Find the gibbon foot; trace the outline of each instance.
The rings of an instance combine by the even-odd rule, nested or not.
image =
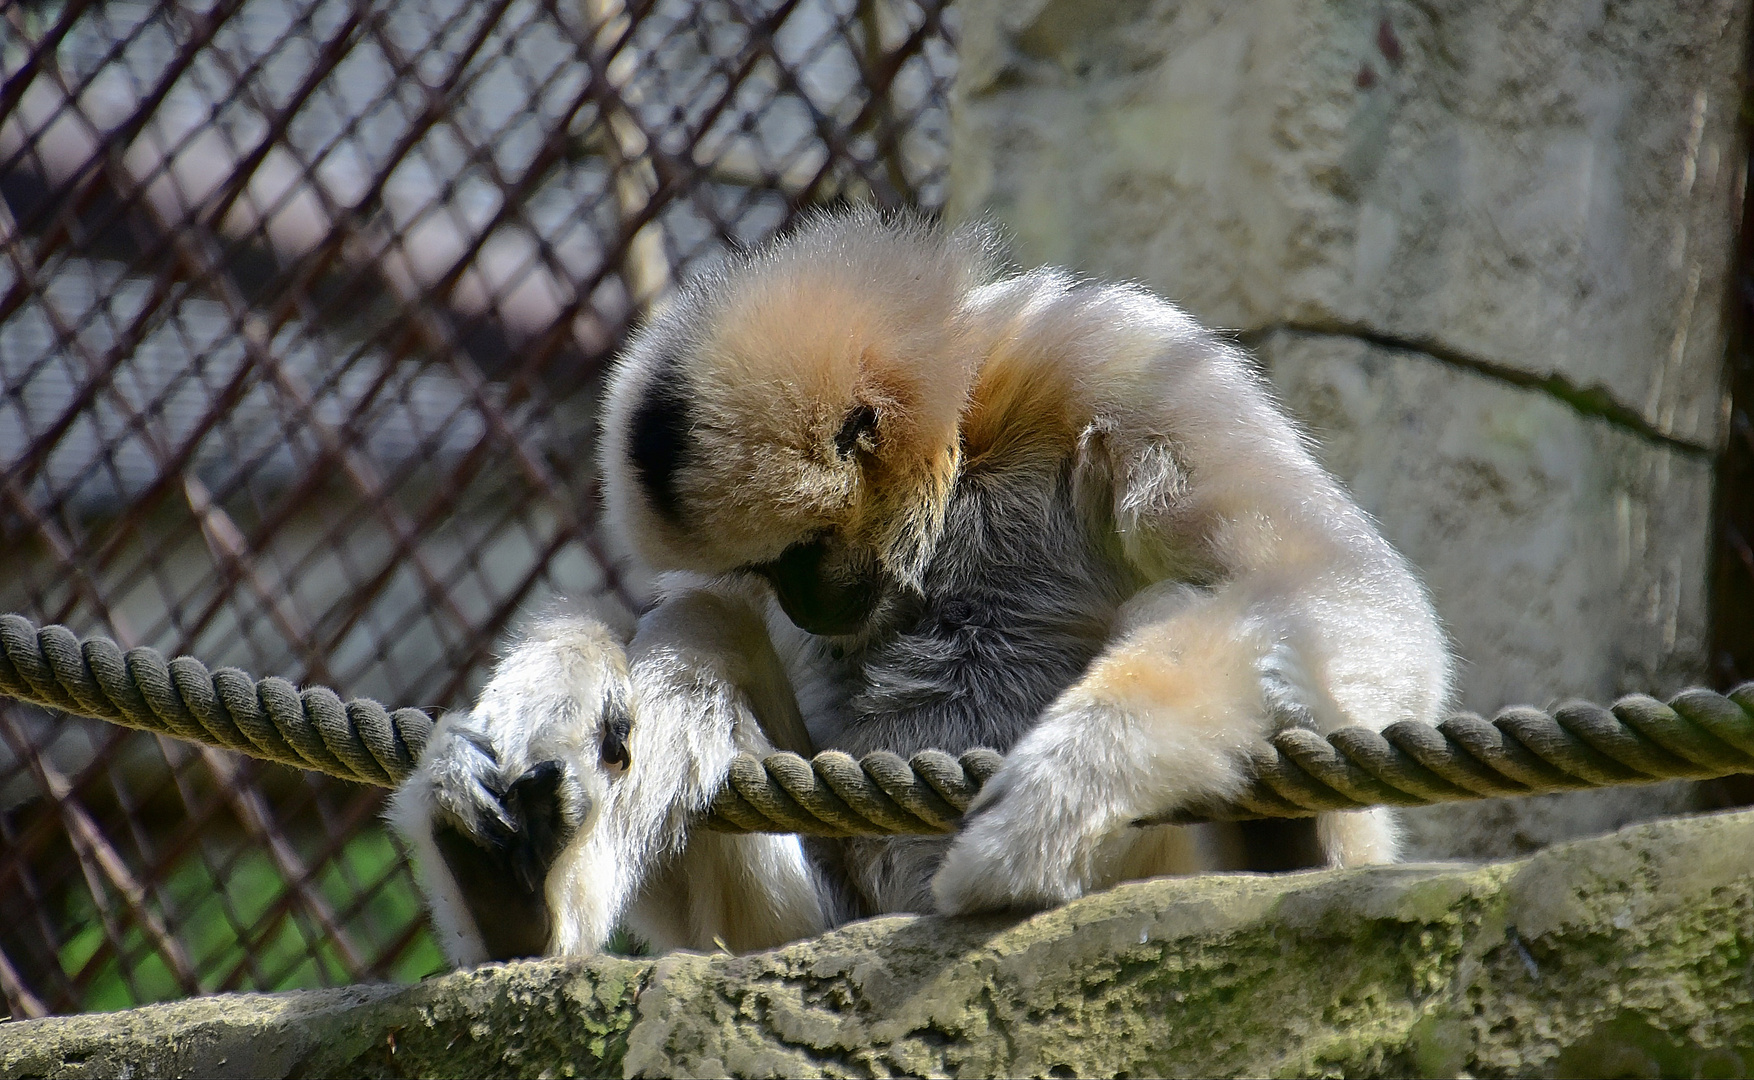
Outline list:
[[[1077,807],[1067,806],[1051,792],[1032,792],[1033,798],[1020,798],[1018,789],[1001,771],[970,812],[931,884],[938,911],[949,916],[999,910],[1034,911],[1058,906],[1091,890],[1101,835],[1081,820]]]
[[[471,830],[447,815],[434,823],[433,839],[491,956],[502,958],[543,955],[553,929],[543,887],[548,871],[577,828],[568,821],[560,791],[565,769],[559,761],[545,761],[531,767],[501,792],[488,785],[480,790],[496,802],[491,811],[476,815]]]
[[[562,854],[590,833],[608,801],[612,780],[627,771],[632,717],[631,695],[621,643],[600,623],[583,615],[562,613],[539,620],[499,666],[473,710],[448,715],[439,721],[414,774],[390,802],[388,820],[411,846],[418,880],[432,903],[435,927],[448,957],[460,965],[544,954],[552,949],[557,925],[547,880]]]

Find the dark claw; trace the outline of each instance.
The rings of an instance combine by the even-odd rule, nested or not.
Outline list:
[[[482,815],[478,835],[471,835],[447,821],[434,828],[434,839],[459,888],[491,959],[502,960],[541,955],[546,949],[552,925],[543,887],[547,873],[576,826],[568,821],[559,791],[565,772],[559,761],[546,761],[533,766],[498,795],[505,819],[513,823],[511,829],[491,815]]]

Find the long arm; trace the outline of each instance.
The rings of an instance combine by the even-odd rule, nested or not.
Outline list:
[[[793,695],[759,612],[764,598],[752,582],[720,583],[675,589],[643,618],[628,651],[636,708],[627,774],[611,790],[597,824],[562,855],[548,879],[548,895],[559,917],[553,951],[567,955],[597,951],[619,919],[657,948],[713,948],[720,943],[740,951],[769,947],[825,930],[814,877],[795,836],[727,836],[690,828],[723,784],[736,753],[811,752]]]
[[[1134,289],[1093,287],[1065,290],[1056,305],[1038,303],[1011,336],[1036,341],[1044,356],[1079,373],[1080,406],[1090,418],[1076,464],[1094,509],[1111,518],[1124,558],[1152,584],[1126,604],[1105,650],[1016,746],[977,803],[933,886],[946,912],[1053,905],[1112,881],[1117,843],[1131,821],[1234,791],[1249,748],[1281,726],[1304,725],[1324,732],[1349,723],[1380,727],[1402,718],[1431,719],[1448,695],[1449,657],[1434,612],[1411,571],[1313,457],[1242,357],[1168,305]],[[1395,854],[1392,827],[1385,815],[1324,815],[1317,828],[1330,862],[1387,861]]]
[[[546,953],[556,925],[544,889],[549,869],[568,842],[600,820],[614,782],[626,763],[633,694],[621,639],[599,621],[579,612],[561,610],[532,621],[490,679],[472,710],[448,714],[439,721],[414,773],[392,797],[387,817],[411,848],[418,880],[429,904],[442,949],[456,966]]]
[[[676,588],[647,615],[626,647],[597,621],[574,613],[539,619],[497,667],[474,709],[442,719],[417,771],[393,799],[389,820],[409,841],[446,955],[459,966],[540,953],[581,954],[600,951],[615,926],[625,923],[656,946],[711,948],[718,939],[739,950],[771,946],[824,928],[814,880],[795,837],[721,836],[689,829],[722,783],[735,753],[809,748],[792,696],[759,614],[761,597],[738,585]]]

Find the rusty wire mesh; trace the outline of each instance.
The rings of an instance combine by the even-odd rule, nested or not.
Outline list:
[[[639,600],[598,537],[589,453],[598,373],[641,309],[679,277],[783,226],[804,206],[845,199],[936,208],[945,184],[950,32],[941,0],[387,0],[228,0],[177,4],[61,2],[0,6],[0,610],[404,705],[456,708],[477,688],[496,637],[518,609],[560,592],[626,608]],[[0,704],[0,991],[12,1016],[115,1007],[226,989],[271,989],[420,976],[439,967],[403,860],[377,822],[381,794],[204,749]]]

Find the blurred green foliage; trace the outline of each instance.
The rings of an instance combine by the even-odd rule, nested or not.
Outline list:
[[[352,983],[333,939],[298,899],[266,851],[252,845],[215,845],[187,853],[157,888],[155,898],[171,935],[182,944],[203,993],[225,990],[277,991]],[[426,928],[419,897],[407,873],[396,867],[397,853],[383,829],[374,825],[360,831],[333,859],[324,861],[309,884],[309,893],[327,907],[358,955],[373,963],[383,956],[382,975],[392,981],[416,981],[447,966]],[[70,930],[58,958],[68,978],[85,980],[80,1006],[83,1011],[107,1011],[187,996],[150,935],[131,919],[119,934],[120,949],[105,949],[111,934],[89,891],[76,891],[62,925]]]

